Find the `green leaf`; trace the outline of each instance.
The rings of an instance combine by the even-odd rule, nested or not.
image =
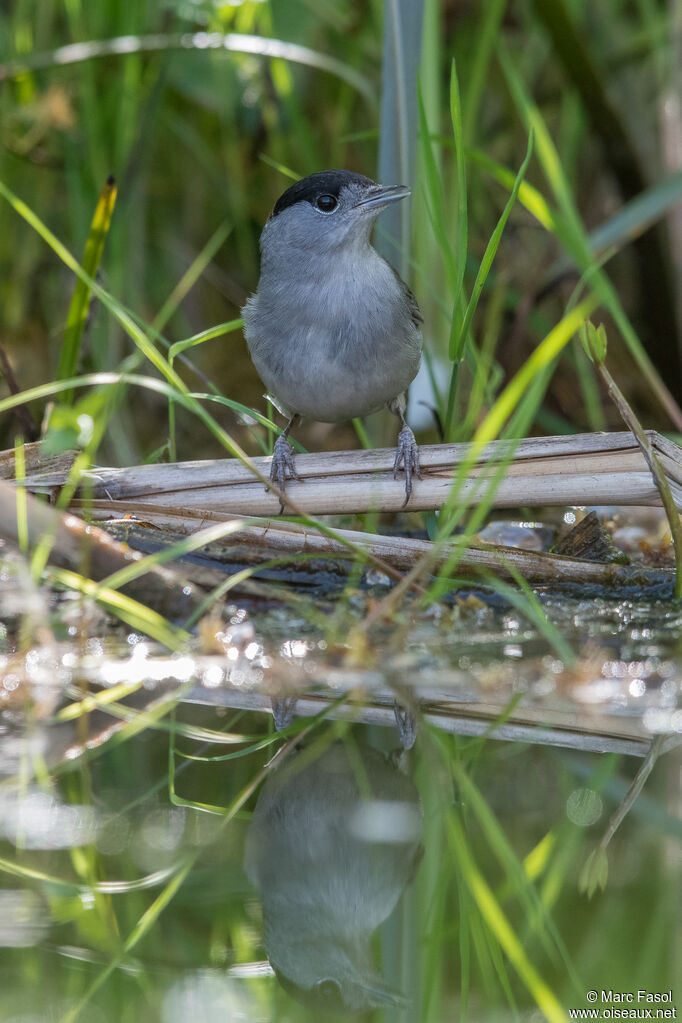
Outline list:
[[[488,929],[496,938],[520,978],[550,1023],[566,1023],[568,1018],[557,998],[530,961],[525,949],[475,862],[462,824],[456,814],[451,812],[448,816],[448,836],[454,860]]]
[[[598,846],[589,856],[580,874],[578,885],[580,892],[586,894],[590,900],[597,890],[604,890],[607,884],[608,876],[608,861],[607,852],[602,846]]]
[[[538,158],[560,210],[555,222],[557,237],[582,273],[589,270],[595,263],[586,232],[578,211],[560,159],[546,123],[538,107],[531,98],[515,63],[505,43],[501,39],[498,43],[498,56],[511,96],[524,123],[534,130]],[[591,286],[613,318],[639,368],[659,401],[677,427],[682,429],[682,413],[651,360],[622,306],[619,296],[605,272],[600,267],[591,277]]]
[[[98,390],[88,394],[74,405],[62,403],[55,405],[50,415],[49,425],[43,444],[43,454],[55,454],[70,450],[86,448],[92,438],[98,418],[103,412],[109,400],[107,391]]]
[[[508,417],[518,405],[534,378],[555,359],[578,330],[585,319],[598,303],[596,296],[590,295],[581,304],[568,314],[551,330],[509,383],[477,430],[471,446],[476,458],[488,442],[496,438]]]
[[[539,190],[527,182],[523,181],[520,186],[518,194],[519,203],[549,232],[559,233],[557,215]],[[491,176],[507,189],[512,189],[515,178],[513,171],[498,163],[483,152],[477,149],[467,149],[466,155],[468,160],[478,166]]]
[[[125,307],[88,274],[69,251],[32,210],[0,180],[0,196],[4,197],[17,214],[23,218],[50,247],[66,266],[80,278],[103,303],[134,342],[139,353],[155,367],[171,387],[176,389],[173,399],[189,408],[230,453],[244,464],[249,466],[256,476],[265,480],[242,448],[210,415],[198,402],[189,396],[189,389],[182,379]],[[8,408],[26,402],[29,394],[37,397],[42,388],[34,388],[19,395],[14,395],[0,403]],[[43,385],[54,391],[60,390],[69,391],[58,384]],[[116,377],[116,374],[93,374],[92,378]]]
[[[455,61],[453,59],[451,67],[450,92],[450,110],[455,148],[456,166],[457,214],[455,245],[455,269],[453,313],[449,349],[451,359],[455,359],[457,351],[455,341],[461,334],[459,314],[462,301],[462,291],[467,252],[468,236],[468,218],[466,164],[464,147],[461,105]]]
[[[171,318],[183,300],[222,246],[232,229],[232,223],[226,219],[215,231],[202,250],[192,262],[173,289],[154,319],[152,329],[160,332]]]
[[[602,365],[605,360],[607,349],[607,337],[604,325],[600,324],[598,328],[595,328],[592,322],[588,320],[580,332],[580,337],[582,345],[590,359],[598,365]]]
[[[161,615],[133,598],[106,587],[75,572],[65,569],[51,568],[47,571],[49,578],[69,589],[73,589],[94,599],[110,612],[135,630],[143,633],[172,650],[186,649],[190,639],[189,635],[185,630],[175,627]]]
[[[454,288],[456,276],[455,258],[446,227],[445,205],[441,178],[434,153],[421,90],[418,93],[421,153],[424,167],[426,202],[427,209],[437,243],[442,256],[449,285]]]
[[[64,338],[60,353],[57,377],[60,381],[73,376],[77,371],[79,355],[84,331],[87,321],[92,289],[84,278],[80,277],[76,283],[68,314]],[[82,261],[82,268],[89,277],[95,278],[99,267],[115,204],[117,191],[113,176],[110,176],[100,194],[92,221]],[[74,391],[66,391],[63,396],[64,405],[72,404]]]
[[[239,318],[215,326],[199,333],[189,338],[178,341],[171,345],[168,350],[168,361],[172,365],[176,357],[185,351],[208,341],[224,335],[233,331],[241,329],[243,325],[243,320]]]
[[[101,57],[119,57],[126,54],[136,53],[195,49],[204,54],[208,44],[212,49],[259,56],[265,58],[276,58],[310,67],[338,77],[354,89],[373,107],[376,99],[373,83],[349,64],[310,47],[279,39],[233,32],[226,35],[202,31],[195,34],[181,33],[121,36],[66,45],[46,52],[27,54],[20,59],[0,66],[0,81],[21,76],[29,71],[75,64]]]
[[[454,338],[450,353],[453,360],[459,359],[465,338],[471,324],[480,297],[502,237],[503,232],[512,209],[517,199],[521,185],[531,158],[533,147],[533,135],[532,130],[529,134],[527,150],[525,157],[514,181],[511,193],[488,243],[476,277],[471,297],[458,333]]]

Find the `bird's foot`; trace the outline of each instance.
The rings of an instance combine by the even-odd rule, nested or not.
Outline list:
[[[281,492],[285,492],[287,479],[299,479],[294,463],[294,452],[286,436],[280,435],[275,442],[271,465],[270,478],[278,487]],[[280,498],[280,510],[284,511],[284,504]]]
[[[400,704],[396,699],[394,702],[394,712],[399,734],[401,745],[404,750],[410,750],[414,745],[417,735],[417,721],[415,716],[411,709]]]
[[[398,471],[403,467],[405,474],[405,489],[406,495],[403,507],[408,503],[412,489],[412,476],[422,479],[419,460],[419,450],[412,430],[406,423],[402,428],[398,436],[397,448],[393,471],[394,479],[396,479]]]
[[[293,721],[298,700],[298,696],[276,697],[272,696],[271,703],[274,721],[277,731],[281,731],[287,728]]]

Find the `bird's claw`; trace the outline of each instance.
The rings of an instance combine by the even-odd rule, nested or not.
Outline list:
[[[298,700],[298,696],[274,697],[271,697],[271,703],[274,721],[277,731],[281,731],[287,728],[293,721]]]
[[[395,700],[394,703],[394,712],[402,749],[409,750],[413,747],[416,740],[418,728],[416,718],[412,710]]]
[[[422,479],[419,458],[419,449],[412,430],[406,423],[398,434],[397,450],[393,470],[394,479],[396,479],[398,471],[403,467],[405,474],[405,489],[406,495],[403,507],[408,503],[412,489],[412,476]]]
[[[272,458],[270,473],[270,480],[276,484],[281,492],[285,492],[287,479],[299,480],[294,463],[294,452],[288,440],[284,435],[280,435],[275,442]],[[280,497],[280,510],[284,511],[284,505]]]

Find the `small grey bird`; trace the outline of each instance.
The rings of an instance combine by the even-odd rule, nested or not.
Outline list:
[[[255,365],[275,405],[290,420],[275,444],[270,477],[284,491],[287,478],[298,478],[288,434],[302,416],[329,423],[367,415],[386,406],[402,421],[393,473],[405,469],[406,504],[411,492],[413,475],[421,479],[418,448],[412,431],[405,421],[406,389],[418,371],[422,347],[420,327],[422,319],[416,299],[397,273],[374,249],[369,239],[375,219],[384,207],[411,194],[405,186],[381,186],[367,177],[344,170],[330,170],[310,175],[288,188],[277,201],[261,235],[261,269],[258,288],[242,310],[245,338]]]
[[[365,1011],[371,1008],[406,1005],[404,997],[389,987],[374,966],[371,948],[372,933],[387,919],[416,872],[422,853],[422,810],[418,791],[408,776],[398,769],[395,760],[360,742],[347,746],[337,741],[316,757],[314,747],[300,748],[273,770],[260,793],[247,834],[244,863],[248,877],[260,890],[263,909],[263,941],[269,959],[283,987],[295,998],[317,1012],[317,1018],[328,1013]]]

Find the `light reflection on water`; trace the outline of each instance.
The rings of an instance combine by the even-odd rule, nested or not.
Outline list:
[[[96,833],[96,816],[92,806],[66,805],[53,795],[34,788],[16,791],[6,788],[0,792],[0,835],[9,841],[26,849],[53,850],[85,845],[93,841]]]
[[[204,1023],[266,1023],[271,1017],[241,983],[223,972],[202,970],[187,975],[173,983],[163,1000],[161,1012],[162,1023],[186,1023],[193,1020],[199,1020]]]
[[[12,947],[25,948],[39,943],[45,936],[50,926],[50,919],[42,899],[34,892],[30,890],[20,891],[0,888],[0,947]]]

